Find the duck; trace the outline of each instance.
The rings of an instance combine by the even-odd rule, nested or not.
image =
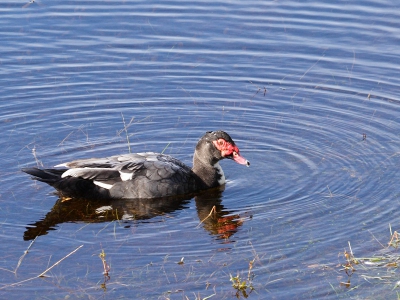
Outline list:
[[[225,175],[218,161],[225,159],[230,159],[241,165],[250,166],[250,162],[241,155],[239,149],[233,140],[225,131],[207,131],[199,140],[195,148],[193,159],[193,167],[191,168],[179,160],[169,155],[154,152],[132,153],[112,156],[104,158],[97,158],[81,159],[60,164],[51,169],[29,168],[23,168],[22,171],[32,176],[31,178],[48,184],[56,189],[60,197],[68,199],[75,198],[106,200],[115,199],[149,199],[190,194],[225,185]]]

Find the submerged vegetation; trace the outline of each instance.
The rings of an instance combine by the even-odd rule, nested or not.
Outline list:
[[[141,297],[147,297],[146,292],[138,291],[137,287],[150,279],[159,282],[155,285],[148,288],[147,292],[156,292],[150,289],[157,287],[158,299],[170,299],[180,293],[183,299],[195,299],[201,300],[212,299],[215,295],[219,299],[230,299],[234,296],[239,299],[249,297],[256,289],[253,281],[254,277],[253,269],[255,261],[261,261],[250,241],[253,256],[248,265],[248,270],[238,271],[236,276],[232,276],[232,270],[237,270],[236,263],[242,264],[244,258],[234,256],[225,261],[214,260],[212,255],[205,261],[201,259],[195,259],[186,260],[183,256],[178,260],[169,260],[170,254],[166,255],[161,262],[151,262],[141,267],[128,265],[123,268],[114,269],[112,278],[110,274],[111,268],[106,252],[100,244],[100,252],[87,249],[83,255],[75,256],[75,261],[63,262],[84,246],[77,247],[72,251],[35,276],[24,276],[29,278],[21,280],[15,280],[11,278],[11,282],[1,284],[0,290],[5,290],[26,284],[35,280],[43,279],[41,284],[59,287],[54,292],[76,296],[96,292],[109,293],[121,288],[127,288],[136,292]],[[40,235],[33,239],[18,261],[14,270],[1,269],[17,275],[17,270],[26,262],[34,263],[37,269],[37,258],[33,257],[27,261],[29,254],[37,251],[34,246]],[[213,206],[207,216],[199,222],[198,227],[218,215],[216,206]],[[199,282],[202,287],[198,293],[188,292],[191,285],[199,286]],[[111,224],[125,226],[125,222],[112,222],[105,224],[105,228]],[[98,260],[93,263],[89,260],[94,256],[100,258],[101,264]],[[102,270],[102,279],[100,279],[99,269],[100,265]],[[208,271],[196,271],[204,266]],[[159,288],[164,289],[164,285],[168,290],[160,293]],[[82,269],[86,269],[86,274],[82,277]],[[76,280],[77,288],[72,283],[76,276]],[[131,257],[126,257],[126,261],[130,261]],[[97,282],[93,281],[90,277],[96,278]],[[170,289],[171,283],[176,288]],[[49,262],[54,254],[50,254]],[[84,227],[89,226],[85,223]],[[173,265],[178,266],[174,269]],[[114,231],[114,236],[117,239]]]
[[[400,254],[398,251],[398,247],[400,243],[399,233],[396,231],[392,232],[390,225],[390,239],[386,246],[380,243],[382,246],[382,250],[370,257],[357,257],[353,251],[350,242],[348,244],[350,250],[344,250],[343,255],[345,259],[345,262],[341,264],[341,271],[344,271],[347,277],[347,281],[341,281],[339,285],[345,287],[351,290],[358,289],[362,285],[362,281],[355,284],[353,282],[354,280],[353,275],[357,274],[358,278],[364,280],[369,283],[379,283],[388,284],[391,290],[394,290],[400,287],[400,281],[396,272],[397,269],[400,263]],[[400,292],[397,292],[398,297],[400,297]]]
[[[19,281],[11,284],[6,284],[0,287],[0,290],[12,287],[40,278],[46,277],[45,275],[51,270],[58,265],[64,260],[76,252],[81,248],[84,246],[82,245],[81,245],[56,262],[39,274],[37,275],[24,280]],[[30,244],[27,249],[24,253],[20,258],[15,269],[14,270],[10,270],[2,269],[3,270],[8,271],[15,274],[16,276],[18,268],[21,266],[23,260],[28,253],[36,239],[30,243]]]
[[[253,283],[254,273],[252,272],[253,266],[255,259],[254,259],[249,262],[249,267],[247,275],[248,276],[243,279],[239,273],[234,278],[230,273],[230,280],[232,283],[233,288],[236,290],[236,297],[239,298],[242,296],[247,299],[250,294],[250,293],[254,291]]]

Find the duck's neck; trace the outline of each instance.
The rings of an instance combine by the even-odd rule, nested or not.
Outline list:
[[[218,161],[214,163],[206,160],[200,156],[195,152],[193,160],[193,166],[192,170],[197,176],[201,181],[202,189],[216,187],[225,184],[225,177],[222,169],[218,162]]]

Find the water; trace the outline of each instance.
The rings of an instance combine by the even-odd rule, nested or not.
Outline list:
[[[236,298],[229,275],[248,279],[249,262],[254,260],[250,284],[255,288],[248,299],[331,298],[397,298],[396,268],[355,264],[357,271],[349,278],[339,265],[347,263],[343,252],[352,250],[357,257],[396,255],[396,250],[385,249],[393,231],[399,229],[399,194],[397,190],[399,157],[399,68],[397,51],[400,39],[398,6],[388,1],[306,1],[225,1],[208,3],[129,1],[117,2],[97,1],[7,2],[0,3],[0,48],[1,168],[0,295],[4,298],[79,298],[192,299],[214,295],[213,299]],[[164,151],[190,164],[195,144],[204,131],[222,129],[231,134],[244,156],[252,163],[249,169],[226,160],[222,163],[228,182],[224,190],[166,203],[117,202],[111,203],[60,202],[49,186],[31,180],[19,168],[40,165],[48,167],[77,158],[102,157],[127,152]],[[110,268],[110,279],[104,283],[103,264],[99,256],[103,250]],[[79,249],[49,270],[44,278],[34,278],[83,244]],[[339,284],[350,280],[350,288]],[[217,213],[208,216],[214,205]]]

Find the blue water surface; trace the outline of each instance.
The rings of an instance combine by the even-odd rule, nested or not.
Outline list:
[[[397,269],[386,262],[397,260],[397,249],[387,247],[393,232],[399,229],[399,202],[400,124],[399,5],[390,1],[185,1],[38,1],[5,1],[0,4],[0,120],[2,136],[0,140],[1,165],[0,176],[0,297],[26,299],[94,298],[129,299],[230,299],[238,298],[261,299],[398,299]],[[156,151],[170,154],[190,165],[197,140],[208,130],[222,129],[229,133],[251,165],[249,169],[226,160],[221,163],[227,178],[226,189],[166,203],[145,203],[138,201],[118,201],[99,205],[88,202],[61,201],[49,186],[32,180],[19,169],[34,166],[49,167],[78,158],[101,157],[130,152]],[[379,257],[379,263],[370,259],[350,264],[357,270],[352,274],[344,252],[359,258]],[[247,288],[234,289],[234,276],[246,282]],[[105,255],[105,265],[99,256],[103,250]],[[109,266],[109,277],[102,274]]]

